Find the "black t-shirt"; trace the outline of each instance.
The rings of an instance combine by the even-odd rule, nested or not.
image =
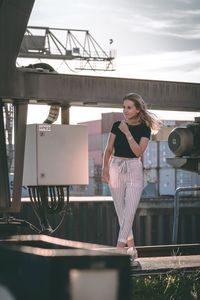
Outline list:
[[[112,127],[111,132],[116,135],[115,141],[114,144],[114,156],[121,157],[131,158],[135,158],[136,156],[131,149],[124,133],[123,134],[119,128],[120,122],[121,121],[114,122]],[[129,129],[130,132],[133,137],[138,144],[143,136],[147,138],[150,139],[151,131],[151,129],[144,123],[142,123],[138,125],[128,125]]]

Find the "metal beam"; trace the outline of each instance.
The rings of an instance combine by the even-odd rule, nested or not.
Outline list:
[[[21,71],[17,70],[12,78],[12,82],[8,81],[4,82],[4,86],[0,81],[0,95],[2,98],[21,99],[35,99],[42,103],[55,104],[59,103],[64,106],[71,105],[79,105],[109,107],[121,107],[122,101],[122,97],[129,92],[135,92],[142,95],[151,109],[186,111],[200,111],[200,84],[194,83],[170,82],[150,80],[130,79],[87,76],[68,75],[60,74],[50,74],[33,71]]]

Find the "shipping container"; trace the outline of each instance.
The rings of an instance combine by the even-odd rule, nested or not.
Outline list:
[[[157,168],[154,168],[150,169],[144,169],[144,186],[145,186],[149,183],[158,183],[158,170]]]
[[[158,151],[159,155],[158,153],[159,159],[159,167],[162,168],[170,167],[171,169],[171,166],[167,163],[166,159],[169,158],[175,157],[175,156],[171,151],[168,145],[168,141],[160,141],[158,142],[159,144]]]
[[[142,197],[146,198],[151,197],[157,197],[158,195],[158,170],[157,168],[153,168],[151,169],[144,169],[144,186],[142,194]]]
[[[98,178],[101,178],[102,168],[102,164],[98,165],[95,165],[94,168],[94,176]]]
[[[94,151],[89,151],[89,159],[90,159],[94,160],[94,164],[97,165],[102,165],[102,157],[103,155],[101,150],[92,150]]]
[[[158,156],[157,145],[157,141],[150,141],[146,150],[144,154],[143,155],[143,165],[145,169],[157,168],[158,166]]]
[[[102,133],[109,133],[111,130],[113,123],[117,121],[120,121],[124,119],[123,113],[117,112],[112,112],[110,113],[102,113]]]
[[[108,184],[104,183],[102,183],[102,195],[105,196],[111,196],[110,190]]]
[[[97,185],[96,186],[96,181],[94,177],[89,177],[89,183],[88,185],[84,185],[80,186],[81,185],[76,185],[70,186],[70,196],[92,196],[96,195]]]
[[[200,176],[196,173],[179,169],[177,169],[176,172],[176,188],[183,187],[196,187],[200,185]],[[193,191],[186,191],[188,192],[184,192],[183,195],[196,195],[197,193],[197,191],[191,192]]]
[[[159,193],[161,196],[164,195],[174,195],[175,191],[175,169],[171,168],[162,168],[160,169],[159,170]]]
[[[70,186],[69,192],[70,196],[85,196],[86,191],[88,186],[86,185],[81,186],[79,185],[72,185],[74,186]],[[90,181],[90,178],[89,179]]]
[[[100,120],[93,120],[95,121],[81,122],[77,124],[82,125],[84,125],[88,127],[88,135],[98,134],[101,133],[101,125],[102,121]]]
[[[94,177],[94,159],[89,159],[89,177]]]
[[[174,120],[162,120],[163,126],[166,127],[171,127],[176,126],[176,121]]]
[[[101,144],[102,138],[102,137],[101,133],[95,133],[97,134],[92,134],[91,136],[91,133],[88,137],[88,148],[89,152],[91,149],[91,151],[96,150],[101,150],[102,148]]]
[[[107,144],[109,133],[103,133],[102,136],[102,140],[101,147],[103,153]]]
[[[88,184],[85,188],[84,196],[93,196],[97,193],[95,193],[96,189],[96,183],[94,178],[89,178],[89,186]]]
[[[144,187],[142,193],[142,198],[154,198],[156,197],[157,199],[158,195],[158,183],[149,183],[145,186]]]

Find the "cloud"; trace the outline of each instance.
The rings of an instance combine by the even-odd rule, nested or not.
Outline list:
[[[192,0],[176,0],[176,2],[186,4],[190,4],[194,1]]]
[[[200,28],[199,24],[200,14],[200,3],[193,0],[191,1],[187,1],[187,6],[185,1],[174,1],[169,0],[164,2],[162,1],[151,0],[147,2],[141,0],[140,5],[138,1],[133,1],[128,6],[128,2],[122,7],[120,11],[115,10],[115,16],[117,24],[127,30],[127,32],[131,30],[135,35],[138,34],[138,35],[147,34],[154,36],[158,36],[175,39],[176,38],[181,39],[190,40],[190,41],[199,39],[200,35]]]
[[[200,51],[195,51],[169,52],[154,54],[123,57],[116,60],[116,71],[115,75],[119,74],[117,73],[123,74],[124,77],[135,78],[150,78],[160,80],[185,81],[195,82],[199,82],[200,66]]]

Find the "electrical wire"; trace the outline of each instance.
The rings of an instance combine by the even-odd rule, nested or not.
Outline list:
[[[41,232],[46,232],[50,234],[54,233],[61,225],[66,215],[66,214],[70,212],[69,205],[69,186],[28,186],[29,195],[32,206],[35,214],[39,222],[41,228]],[[63,214],[57,226],[53,230],[49,223],[48,215],[52,215],[55,214]],[[67,200],[65,205],[65,195]]]

